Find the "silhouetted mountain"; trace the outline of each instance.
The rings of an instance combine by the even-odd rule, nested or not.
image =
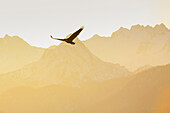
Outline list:
[[[83,109],[88,106],[92,105],[99,102],[105,98],[113,94],[114,94],[120,90],[125,86],[130,79],[129,77],[122,77],[120,78],[115,78],[111,80],[99,81],[101,82],[93,81],[84,83],[80,88],[76,87],[61,85],[52,85],[39,88],[19,87],[13,88],[0,95],[0,111],[7,113],[36,113],[48,113],[46,112],[55,113],[68,113],[72,112],[76,109]]]
[[[153,67],[149,65],[144,65],[146,66],[140,67],[134,71],[134,74],[136,74],[147,70]]]
[[[84,42],[95,55],[92,54],[87,48],[78,38],[74,40],[76,44],[74,45],[68,44],[64,42],[57,46],[52,46],[46,49],[33,47],[28,44],[18,37],[10,37],[6,35],[4,39],[0,39],[0,55],[4,57],[0,57],[0,71],[4,73],[0,75],[0,112],[9,113],[169,113],[170,111],[170,68],[170,64],[162,66],[153,67],[153,65],[159,65],[168,63],[170,60],[170,37],[170,30],[163,24],[154,27],[137,25],[132,26],[130,30],[122,27],[117,31],[113,33],[111,37],[101,37],[97,35],[90,39]],[[118,64],[114,64],[104,61],[109,61],[119,63],[128,67],[128,69],[133,70],[138,69],[132,74],[126,68],[121,66]]]
[[[42,48],[35,47],[31,46],[23,40],[17,36],[15,36],[11,37],[7,35],[4,38],[0,38],[0,73],[5,73],[16,70],[28,64],[36,61],[40,59],[40,58],[43,53],[44,49]]]
[[[170,111],[170,95],[169,97],[170,91],[170,64],[164,66],[154,67],[146,71],[139,73],[133,77],[136,77],[126,85],[121,91],[116,94],[111,96],[104,100],[98,103],[97,103],[93,106],[88,107],[82,110],[80,110],[77,112],[83,111],[85,111],[81,113],[87,113],[91,112],[96,113],[102,113],[106,112],[111,113],[169,113]]]
[[[82,42],[77,39],[75,40],[76,44],[77,45],[71,45],[63,42],[58,46],[53,46],[45,50],[44,54],[43,55],[40,60],[31,64],[25,66],[21,69],[16,71],[5,74],[0,75],[0,81],[2,81],[0,84],[1,89],[0,90],[2,91],[8,88],[23,85],[37,87],[46,86],[44,85],[59,84],[72,85],[78,87],[84,82],[88,81],[89,80],[94,80],[99,81],[108,80],[114,78],[125,77],[129,75],[130,74],[125,68],[120,66],[117,64],[115,64],[104,62],[96,57],[92,54],[89,51],[83,44]]]
[[[165,99],[170,99],[168,95],[170,90],[169,84],[170,76],[169,77],[170,69],[170,64],[165,66],[161,66],[152,68],[144,72],[139,73],[135,76],[115,78],[110,80],[100,81],[93,81],[87,82],[81,85],[81,87],[76,87],[61,85],[54,85],[38,88],[20,87],[11,89],[7,91],[0,95],[0,111],[7,113],[48,113],[46,112],[55,113],[114,113],[169,113],[169,108],[170,104],[169,101],[163,101],[162,96],[167,95]],[[159,109],[163,107],[165,109]]]
[[[129,70],[133,71],[137,69],[146,65],[156,66],[158,65],[162,65],[170,63],[170,31],[163,23],[159,25],[154,26],[156,27],[152,27],[148,25],[147,26],[137,25],[132,26],[131,29],[127,29],[122,27],[118,30],[117,31],[112,33],[111,37],[102,37],[98,35],[95,35],[91,38],[85,41],[84,42],[84,43],[91,52],[98,57],[105,61],[116,63],[123,65],[129,69]]]

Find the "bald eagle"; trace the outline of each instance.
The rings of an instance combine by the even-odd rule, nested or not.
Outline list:
[[[76,43],[72,41],[79,35],[79,33],[84,29],[83,25],[80,29],[75,32],[69,37],[65,39],[55,38],[54,38],[50,35],[51,38],[54,39],[67,42],[67,43],[75,45],[74,44]]]

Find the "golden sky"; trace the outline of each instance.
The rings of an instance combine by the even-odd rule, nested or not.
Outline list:
[[[149,25],[153,26],[156,24],[165,23],[170,29],[170,13],[169,15],[170,7],[170,0],[5,0],[1,0],[0,15],[1,15],[0,22],[0,37],[4,37],[5,34],[13,35],[17,35],[21,37],[32,45],[36,46],[45,47],[58,43],[58,42],[50,39],[49,35],[54,35],[55,37],[59,37],[63,38],[70,33],[74,32],[76,30],[81,26],[85,26],[84,31],[80,34],[79,38],[82,40],[87,39],[94,35],[94,34],[98,34],[102,36],[109,36],[121,26],[128,28],[132,25],[136,24]]]

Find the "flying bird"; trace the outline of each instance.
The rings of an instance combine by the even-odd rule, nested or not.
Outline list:
[[[84,29],[83,25],[80,29],[75,32],[69,37],[65,39],[55,38],[54,38],[50,35],[51,38],[54,39],[67,42],[67,43],[71,44],[75,44],[76,43],[72,41],[80,34],[80,32]]]

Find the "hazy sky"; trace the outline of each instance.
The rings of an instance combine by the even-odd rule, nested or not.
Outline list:
[[[4,37],[5,34],[14,35],[18,35],[30,44],[36,46],[43,47],[47,47],[54,44],[58,44],[60,42],[50,39],[49,35],[53,35],[55,37],[59,37],[63,38],[70,33],[74,32],[76,30],[81,26],[85,26],[84,31],[79,35],[79,39],[82,40],[87,39],[91,37],[95,34],[98,34],[102,36],[109,36],[121,26],[128,28],[132,25],[137,24],[147,25],[148,24],[152,26],[156,24],[165,23],[170,29],[170,0],[1,0],[0,3],[1,4],[0,9],[0,37]]]

